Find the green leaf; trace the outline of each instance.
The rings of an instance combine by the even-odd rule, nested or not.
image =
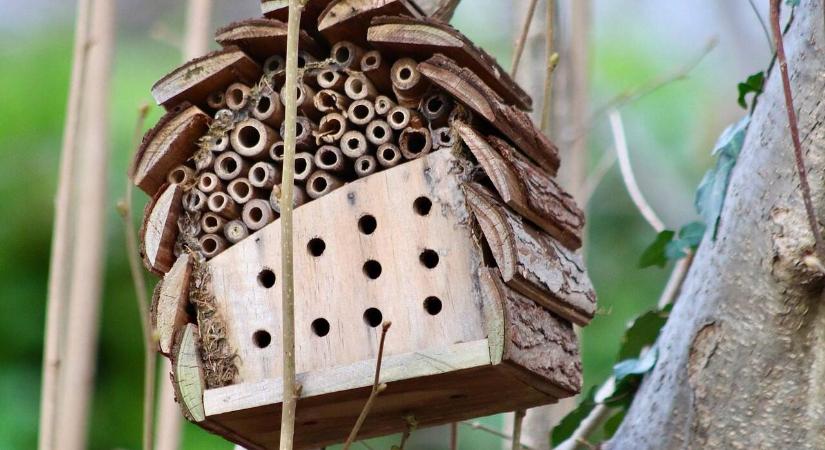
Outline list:
[[[675,235],[675,232],[671,230],[664,230],[658,234],[654,242],[645,249],[640,258],[639,263],[639,268],[644,268],[653,266],[664,267],[668,261],[665,251],[667,246],[671,241]]]
[[[765,79],[765,73],[762,71],[751,75],[745,81],[740,83],[737,85],[738,93],[738,104],[743,108],[747,109],[748,107],[746,99],[747,94],[754,93],[754,99],[762,93]]]
[[[612,416],[605,422],[603,427],[604,433],[603,439],[608,440],[613,437],[618,428],[624,420],[627,410],[626,409],[622,409]]]
[[[594,399],[597,387],[593,386],[577,407],[561,420],[553,429],[550,437],[553,447],[557,446],[571,436],[581,422],[593,409],[597,405]]]
[[[800,2],[800,0],[786,0],[786,4],[793,7],[799,6]]]
[[[658,355],[658,351],[656,347],[653,347],[640,358],[633,358],[624,360],[614,365],[613,372],[617,385],[627,378],[636,375],[643,375],[650,371],[655,365]]]
[[[704,223],[696,221],[697,222],[692,222],[685,225],[679,230],[679,236],[680,240],[684,241],[687,246],[695,250],[701,242],[707,227]]]
[[[712,154],[717,157],[716,165],[707,172],[699,186],[696,196],[695,203],[697,210],[702,217],[706,225],[711,231],[711,238],[715,240],[717,228],[732,170],[741,151],[750,117],[746,116],[735,124],[728,127],[717,142]]]
[[[628,328],[623,336],[617,358],[620,361],[636,357],[640,354],[643,348],[653,345],[661,329],[666,323],[673,305],[669,305],[661,310],[655,310],[649,311],[637,317]]]

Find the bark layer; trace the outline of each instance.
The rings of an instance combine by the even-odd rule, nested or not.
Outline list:
[[[825,308],[821,307],[823,276],[807,268],[801,260],[813,251],[813,237],[807,224],[797,176],[778,69],[772,72],[751,122],[742,153],[732,175],[716,241],[703,241],[670,319],[659,339],[659,359],[653,371],[646,377],[625,420],[608,447],[612,449],[668,449],[825,448],[825,350]],[[825,89],[825,58],[821,1],[806,0],[797,8],[795,20],[785,38],[794,97],[817,216],[825,214],[825,126],[825,105],[822,94]]]

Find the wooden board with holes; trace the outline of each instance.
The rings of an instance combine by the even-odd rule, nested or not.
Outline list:
[[[261,64],[271,55],[286,55],[287,23],[278,20],[268,19],[249,19],[235,22],[218,30],[215,36],[216,41],[224,47],[236,46],[255,59]],[[299,48],[320,59],[323,53],[319,44],[304,31],[300,31]]]

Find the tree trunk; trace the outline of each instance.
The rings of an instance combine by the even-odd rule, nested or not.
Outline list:
[[[716,240],[705,237],[670,319],[659,338],[659,359],[653,371],[646,377],[625,420],[608,447],[613,449],[738,448],[825,448],[825,351],[825,309],[821,310],[823,274],[811,271],[801,260],[813,251],[813,238],[806,221],[793,155],[778,67],[773,68],[757,107],[740,158],[733,172]],[[785,38],[794,95],[815,207],[820,214],[825,210],[825,152],[825,104],[821,98],[825,87],[825,62],[822,3],[806,0],[797,8],[796,18]]]

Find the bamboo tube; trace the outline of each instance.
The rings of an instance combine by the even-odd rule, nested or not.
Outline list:
[[[454,136],[450,127],[442,127],[437,129],[433,130],[432,134],[433,146],[437,148],[445,147],[450,148],[455,144],[455,140]]]
[[[422,114],[430,123],[431,128],[437,128],[445,126],[448,121],[449,115],[452,110],[452,101],[446,94],[439,92],[424,97],[421,106]]]
[[[395,102],[388,97],[383,95],[379,95],[375,101],[375,110],[377,115],[386,116],[392,108],[396,106]]]
[[[215,174],[221,179],[225,181],[230,181],[241,176],[245,176],[248,172],[248,164],[240,155],[233,151],[227,151],[220,154],[216,159],[214,165]]]
[[[348,109],[347,113],[349,121],[355,125],[362,127],[365,126],[375,118],[375,111],[373,103],[370,100],[362,99],[353,102]]]
[[[227,192],[234,202],[239,205],[243,205],[257,196],[257,190],[251,184],[247,178],[236,178],[229,183],[227,187]]]
[[[317,58],[306,52],[301,49],[298,53],[297,63],[299,68],[303,68],[307,66],[307,64],[314,63],[318,62]]]
[[[224,186],[221,180],[215,173],[211,172],[202,172],[198,178],[197,187],[198,190],[207,195],[217,191],[223,191]]]
[[[282,162],[284,157],[285,146],[283,141],[279,141],[274,143],[270,149],[269,153],[270,159],[276,162]]]
[[[195,180],[195,171],[190,167],[183,165],[179,165],[171,170],[167,176],[167,180],[170,184],[187,185],[192,184]]]
[[[314,168],[314,158],[312,154],[307,152],[303,152],[295,154],[295,168],[294,179],[296,182],[305,181],[311,174]]]
[[[369,142],[376,146],[380,146],[391,141],[393,137],[393,133],[392,130],[387,122],[382,120],[373,120],[367,125],[366,136]]]
[[[402,58],[395,62],[391,69],[391,78],[393,89],[400,105],[410,108],[417,108],[422,98],[429,87],[429,83],[420,73],[417,68],[417,62],[410,58]]]
[[[280,203],[281,189],[281,185],[276,185],[273,189],[270,196],[270,205],[275,213],[280,215],[281,211]],[[308,197],[303,188],[297,185],[293,186],[293,207],[297,207],[304,204],[308,201]]]
[[[273,55],[265,60],[263,67],[265,74],[270,76],[285,69],[285,60],[283,56],[277,55]]]
[[[224,134],[214,139],[210,146],[210,150],[215,153],[220,153],[228,149],[230,140],[228,134]]]
[[[250,184],[255,188],[264,189],[270,189],[281,180],[281,172],[275,165],[265,162],[258,162],[250,168],[248,176]]]
[[[373,99],[379,94],[373,83],[362,73],[358,72],[351,72],[345,83],[344,90],[345,94],[350,98],[354,100]]]
[[[197,189],[191,189],[183,195],[182,201],[185,209],[190,212],[199,212],[203,210],[207,207],[207,197],[204,193]]]
[[[372,174],[376,172],[377,168],[377,162],[375,158],[371,155],[362,155],[356,159],[354,164],[356,175],[360,178],[365,177]]]
[[[226,223],[223,231],[226,238],[230,243],[234,244],[248,237],[249,232],[247,227],[242,220],[235,219]]]
[[[208,151],[210,152],[200,152],[196,153],[194,160],[195,166],[195,172],[206,170],[214,165],[215,156],[214,152]]]
[[[376,153],[376,158],[379,164],[383,167],[388,168],[396,166],[401,162],[402,158],[401,152],[397,146],[390,143],[386,143],[379,147]]]
[[[322,113],[328,113],[341,111],[345,111],[348,107],[350,105],[351,99],[331,89],[324,89],[315,94],[314,103],[317,110]]]
[[[248,105],[250,98],[250,88],[242,83],[233,83],[226,89],[225,98],[226,104],[229,109],[236,111],[243,109]]]
[[[213,91],[208,95],[207,100],[207,104],[211,109],[218,110],[226,107],[226,103],[225,92],[219,91]]]
[[[330,57],[335,61],[337,65],[343,68],[351,68],[356,69],[360,65],[360,61],[364,52],[362,48],[348,41],[340,41],[333,46],[330,52]]]
[[[317,168],[323,171],[334,172],[343,172],[346,168],[345,158],[341,151],[338,147],[331,145],[324,145],[317,150],[314,157],[314,163]]]
[[[386,59],[384,59],[380,52],[374,50],[368,52],[363,55],[360,61],[360,68],[366,77],[371,80],[374,86],[381,92],[390,92],[392,88],[390,76],[390,65]]]
[[[284,114],[283,105],[278,94],[272,90],[267,88],[261,92],[261,94],[256,103],[252,113],[255,118],[271,127],[275,127],[279,128],[284,118]]]
[[[230,135],[230,142],[236,153],[244,157],[257,160],[262,160],[268,158],[268,151],[274,143],[281,138],[274,129],[255,119],[247,119],[237,124]]]
[[[275,220],[275,215],[267,200],[259,199],[253,199],[244,206],[242,213],[242,220],[249,230],[254,231],[260,230],[262,228]]]
[[[343,114],[337,113],[331,113],[324,116],[321,120],[318,129],[315,133],[316,139],[316,144],[323,142],[330,144],[338,142],[347,130],[347,121]]]
[[[432,138],[429,129],[422,127],[416,128],[407,128],[403,130],[399,139],[399,148],[406,159],[412,160],[425,155],[432,150]]]
[[[226,223],[226,219],[217,214],[210,211],[203,214],[201,218],[201,229],[206,233],[210,234],[219,233],[223,228]]]
[[[297,117],[296,122],[296,148],[302,150],[308,150],[314,147],[313,133],[314,129],[314,123],[305,117]],[[285,122],[281,125],[280,134],[281,136],[285,136]]]
[[[207,234],[198,239],[203,253],[206,258],[212,258],[227,248],[227,242],[223,237],[215,234]]]
[[[401,106],[396,106],[391,109],[387,116],[388,123],[393,130],[400,131],[408,127],[410,124],[412,117],[412,112],[408,108]]]
[[[233,219],[238,217],[239,213],[239,208],[233,199],[225,193],[221,192],[213,192],[208,198],[207,205],[209,210],[227,219]]]
[[[307,116],[315,120],[316,120],[320,117],[320,113],[314,104],[314,99],[316,92],[311,88],[305,84],[301,83],[296,87],[297,97],[297,103],[299,110],[303,112]],[[283,86],[280,91],[280,98],[282,103],[285,107],[286,99],[286,86]]]
[[[368,148],[367,140],[364,134],[358,131],[348,131],[342,136],[340,146],[341,150],[344,155],[353,159],[363,155],[367,152]]]
[[[320,170],[313,173],[307,181],[306,191],[308,196],[313,199],[316,199],[344,185],[343,182],[335,176]]]
[[[323,69],[317,74],[316,79],[318,86],[322,89],[340,90],[343,88],[345,81],[345,77],[343,73],[337,70],[329,69]]]

